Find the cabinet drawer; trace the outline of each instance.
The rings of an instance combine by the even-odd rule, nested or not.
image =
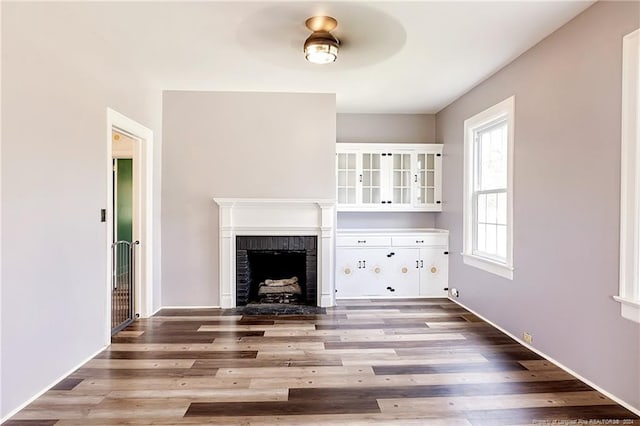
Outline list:
[[[445,234],[421,234],[423,235],[403,236],[396,236],[392,237],[392,245],[395,246],[418,247],[437,246],[448,246],[448,236]]]
[[[387,247],[391,245],[391,237],[377,236],[337,236],[336,241],[336,246],[349,247]]]

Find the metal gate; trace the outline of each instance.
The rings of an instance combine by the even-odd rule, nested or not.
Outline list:
[[[135,258],[135,248],[139,243],[139,241],[130,242],[126,241],[117,241],[112,244],[112,306],[111,313],[112,335],[128,326],[134,318]]]

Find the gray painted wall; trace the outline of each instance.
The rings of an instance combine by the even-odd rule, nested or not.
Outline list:
[[[535,347],[635,407],[640,407],[640,326],[620,317],[620,305],[611,299],[618,292],[620,144],[621,130],[621,37],[640,26],[640,2],[598,2],[502,70],[437,114],[437,140],[444,143],[444,211],[436,219],[437,226],[451,230],[450,286],[459,288],[461,302],[517,336],[526,331],[532,333]],[[463,264],[460,254],[462,248],[463,120],[515,94],[514,237],[514,281],[509,281]]]
[[[337,114],[337,142],[352,143],[434,143],[436,134],[435,115],[431,114],[343,114]],[[338,216],[338,228],[348,229],[353,228],[433,228],[435,224],[435,218],[438,213],[415,212],[395,212],[391,213],[377,212],[340,212]]]
[[[107,302],[107,227],[100,220],[100,209],[107,206],[107,178],[110,156],[107,151],[106,107],[111,107],[156,131],[156,163],[158,167],[161,152],[159,132],[161,123],[160,94],[144,90],[140,81],[113,62],[102,60],[110,54],[107,46],[90,32],[80,34],[69,31],[60,22],[77,7],[94,7],[90,5],[67,4],[63,9],[54,3],[4,3],[2,7],[2,202],[1,341],[0,418],[4,416],[38,393],[102,348],[109,340]],[[156,275],[155,306],[159,307],[159,270]],[[156,250],[153,258],[160,264],[160,252]],[[156,210],[156,226],[160,210]]]
[[[163,278],[163,306],[188,306],[219,305],[218,282],[218,208],[212,197],[250,198],[335,198],[335,141],[336,127],[335,94],[310,94],[183,92],[163,92],[163,202],[162,206]]]

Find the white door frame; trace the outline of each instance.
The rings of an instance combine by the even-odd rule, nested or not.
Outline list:
[[[153,236],[153,220],[152,216],[153,198],[152,172],[153,160],[153,131],[112,109],[107,107],[107,198],[106,202],[107,220],[106,248],[107,268],[106,280],[107,298],[107,316],[105,340],[106,344],[110,344],[111,338],[111,303],[112,283],[111,268],[112,256],[111,247],[113,236],[113,213],[112,199],[114,191],[112,177],[113,172],[112,135],[113,130],[122,131],[135,137],[139,142],[135,144],[135,153],[134,157],[137,161],[137,166],[134,170],[134,180],[140,183],[139,192],[140,196],[134,201],[138,210],[142,225],[138,227],[139,236],[134,234],[134,238],[141,240],[137,254],[140,267],[137,275],[140,279],[139,293],[135,297],[136,301],[135,308],[141,317],[148,317],[152,314],[153,268],[152,260]]]

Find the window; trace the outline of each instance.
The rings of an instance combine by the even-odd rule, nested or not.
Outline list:
[[[512,198],[514,96],[466,120],[464,124],[465,138],[465,158],[464,239],[463,258],[465,263],[509,279],[513,279],[512,232]]]
[[[640,190],[640,161],[639,157],[640,143],[640,92],[640,29],[629,34],[623,38],[622,93],[621,188],[620,261],[620,269],[619,296],[614,296],[615,300],[621,303],[621,316],[636,322],[640,322]]]

